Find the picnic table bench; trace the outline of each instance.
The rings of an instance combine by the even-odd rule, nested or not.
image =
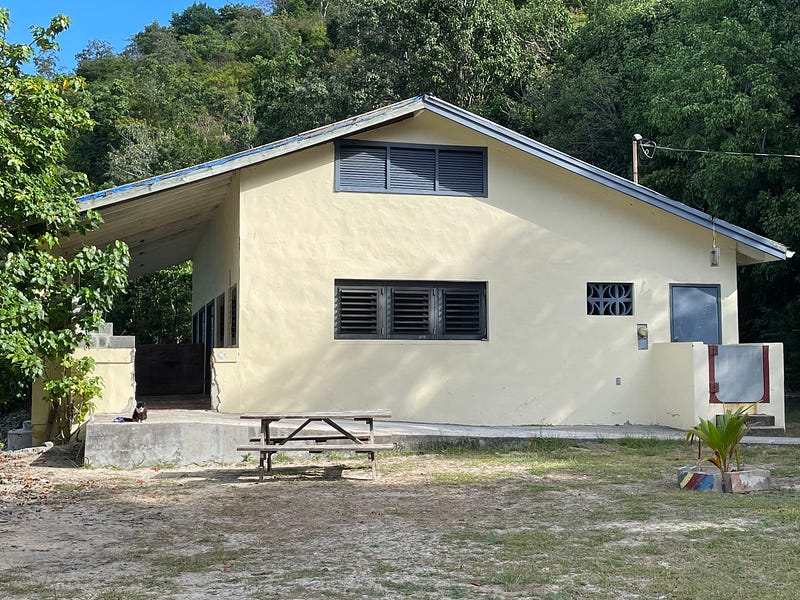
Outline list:
[[[371,464],[373,480],[376,476],[375,451],[394,449],[393,444],[376,443],[374,431],[374,419],[391,419],[391,412],[386,410],[367,410],[362,411],[300,412],[265,413],[246,413],[241,415],[241,419],[254,419],[260,421],[259,437],[250,439],[248,444],[237,446],[237,452],[259,452],[259,480],[263,481],[266,462],[266,472],[272,473],[272,456],[278,452],[352,452],[368,454]],[[302,420],[303,422],[286,435],[275,435],[271,428],[273,424],[285,420]],[[302,432],[312,423],[328,425],[327,430],[319,432]],[[365,422],[369,431],[358,431],[350,428],[351,423]]]

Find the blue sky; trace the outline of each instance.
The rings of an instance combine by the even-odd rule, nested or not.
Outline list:
[[[123,51],[132,36],[154,21],[162,25],[168,24],[173,13],[179,13],[192,4],[194,0],[141,0],[132,2],[125,0],[0,0],[0,6],[10,9],[11,27],[7,37],[10,42],[30,42],[29,25],[47,26],[53,16],[60,13],[69,16],[72,22],[69,29],[57,38],[62,50],[58,54],[58,70],[71,72],[75,66],[74,56],[84,48],[91,39],[107,40],[117,52]],[[206,5],[216,8],[238,1],[234,0],[205,0]],[[255,0],[237,0],[244,4],[256,4]]]

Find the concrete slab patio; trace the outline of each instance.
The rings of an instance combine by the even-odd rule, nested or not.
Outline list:
[[[125,468],[166,464],[183,465],[209,462],[232,463],[243,460],[243,453],[235,451],[237,446],[258,434],[256,426],[240,419],[239,415],[206,411],[167,410],[151,411],[145,423],[115,422],[115,418],[124,415],[108,414],[96,415],[86,429],[85,461],[88,465]],[[549,426],[537,425],[509,427],[381,421],[375,423],[376,436],[392,443],[400,450],[414,450],[424,445],[443,443],[452,444],[503,445],[509,447],[523,447],[536,438],[554,438],[587,441],[636,438],[683,440],[685,432],[661,426],[630,425],[608,426],[593,425],[575,426]],[[746,437],[742,443],[791,445],[800,443],[800,438]],[[277,434],[290,430],[290,424],[278,423]]]

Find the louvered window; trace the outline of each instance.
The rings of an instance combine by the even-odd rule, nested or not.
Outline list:
[[[443,327],[445,334],[454,335],[468,335],[473,332],[481,330],[481,308],[480,294],[478,290],[446,289],[442,291],[443,297]]]
[[[381,290],[376,287],[343,286],[337,289],[336,316],[337,334],[342,337],[375,337],[380,333],[379,321],[379,298]]]
[[[337,167],[338,171],[338,184],[344,188],[361,188],[369,190],[385,190],[387,186],[387,155],[388,151],[387,147],[364,146],[339,146],[338,153]]]
[[[339,280],[335,281],[335,338],[340,339],[462,339],[475,340],[486,339],[486,284],[482,282],[436,282],[402,281]]]
[[[390,313],[392,317],[390,332],[397,335],[428,336],[432,334],[431,303],[431,289],[425,289],[394,287],[391,290],[391,300]]]
[[[487,196],[487,164],[485,148],[392,144],[378,142],[340,141],[336,147],[336,177],[335,190],[340,191],[363,191],[444,195]]]

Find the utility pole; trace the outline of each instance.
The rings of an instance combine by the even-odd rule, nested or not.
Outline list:
[[[633,182],[638,185],[638,146],[639,142],[643,139],[641,135],[637,133],[638,134],[634,134],[632,142],[632,153],[633,175]]]

